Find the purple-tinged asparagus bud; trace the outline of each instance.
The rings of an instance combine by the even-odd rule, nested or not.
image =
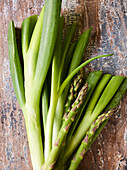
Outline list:
[[[63,118],[63,120],[66,120],[67,118],[67,112],[65,112]]]
[[[54,144],[54,145],[58,146],[59,144],[60,139],[58,138]]]
[[[105,116],[106,118],[107,119],[111,117],[114,112],[116,112],[117,108],[112,108],[114,109],[111,109],[107,112]]]
[[[80,153],[80,157],[84,158],[83,157],[86,151],[86,149],[85,149]]]
[[[50,166],[49,164],[50,169],[53,169],[55,165],[56,161],[54,161]]]
[[[71,125],[71,123],[69,123],[65,128],[64,126],[64,130],[67,132],[69,129]]]
[[[86,135],[86,136],[83,140],[83,142],[86,146],[88,143],[88,135]]]
[[[74,116],[70,119],[73,121],[74,121],[76,115],[72,115]]]
[[[81,100],[82,102],[85,97],[88,89],[88,83],[86,83],[82,88],[79,93],[75,101],[72,105],[73,108],[76,104],[77,106],[77,102],[78,104]]]
[[[68,119],[69,116],[72,115],[71,120],[72,118],[72,122],[75,117],[73,116],[77,114],[79,109],[83,103],[85,97],[88,89],[88,83],[86,83],[82,88],[79,93],[75,101],[72,105],[72,107],[69,113],[66,117]]]
[[[102,123],[106,120],[110,118],[112,114],[116,111],[116,108],[112,109],[111,109],[105,112],[99,116],[98,117],[92,124],[88,131],[87,131],[86,135],[87,135],[89,140],[92,140],[92,138],[96,131],[100,125]]]

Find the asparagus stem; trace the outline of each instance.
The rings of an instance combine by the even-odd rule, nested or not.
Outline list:
[[[75,94],[73,96],[73,100],[70,101],[70,97],[72,96],[69,97],[68,99],[68,103],[69,103],[69,101],[71,106],[72,102],[74,102],[74,101],[77,96],[77,94],[76,94],[78,89],[81,85],[81,84],[83,77],[83,72],[82,74],[83,70],[80,70],[80,74],[79,72],[78,74],[75,79],[74,77],[75,80],[74,82],[75,82],[73,87],[73,82],[72,84],[73,90],[71,89],[70,94],[71,96],[72,92],[74,91]],[[56,124],[57,126],[57,122],[59,122],[59,121],[56,115],[55,116],[54,122],[53,133],[53,144],[55,142],[57,135],[55,133],[57,129],[58,131]],[[70,109],[67,110],[67,107],[69,108],[70,106],[68,105],[66,108],[66,109],[64,108],[65,107],[61,108],[61,113],[63,110],[62,109],[63,109],[68,112],[70,111]],[[63,102],[63,98],[62,98],[63,97],[59,98],[58,102],[60,102],[60,99],[62,99]],[[61,117],[60,117],[61,119],[63,118]],[[57,108],[56,109],[57,111]]]
[[[74,131],[77,125],[79,120],[86,105],[95,87],[99,80],[102,75],[102,72],[100,71],[93,71],[95,72],[91,72],[87,77],[86,81],[88,84],[88,90],[86,95],[86,99],[85,97],[83,104],[82,109],[80,109],[78,114],[75,116],[75,120],[70,128],[70,129],[67,136],[67,144],[71,138]],[[62,150],[62,157],[61,155],[58,161],[58,165],[60,168],[61,164],[62,160],[63,160],[63,156],[65,151],[66,146],[64,146],[64,148]],[[74,82],[71,82],[75,85],[76,85],[78,81],[78,78],[81,76],[78,76]]]
[[[81,122],[73,136],[69,143],[68,143],[66,148],[63,162],[65,162],[62,164],[66,164],[66,163],[68,159],[72,154],[79,144],[83,138],[83,137],[88,129],[92,123],[96,118],[104,109],[107,105],[108,103],[114,95],[122,82],[124,79],[124,77],[118,76],[113,76],[111,80],[110,80],[97,104],[92,114],[86,114],[83,118]]]
[[[54,55],[52,65],[52,75],[51,82],[52,80],[51,85],[51,92],[50,103],[49,110],[47,118],[46,128],[45,139],[45,158],[47,159],[49,153],[52,147],[52,137],[53,125],[55,112],[58,99],[57,90],[59,87],[59,78],[60,62],[61,53],[62,43],[62,36],[63,26],[63,22],[64,18],[62,17],[61,16],[60,21],[58,33],[56,44],[54,52]]]
[[[84,77],[83,73],[83,69],[81,69],[77,75],[75,77],[72,83],[71,84],[70,90],[69,93],[66,104],[65,105],[65,109],[64,109],[67,115],[67,112],[68,114],[71,108],[71,106],[76,97],[77,97],[78,91],[81,86],[83,79],[83,75]]]
[[[104,113],[99,116],[98,117],[92,124],[86,134],[85,137],[81,143],[74,157],[71,162],[69,169],[70,170],[76,170],[78,167],[85,154],[89,144],[91,141],[97,129],[99,128],[100,124],[101,124],[106,120],[110,118],[112,114],[117,110],[115,109],[112,109],[108,110],[108,111]]]
[[[84,77],[83,73],[83,69],[82,68],[74,78],[71,84],[71,85],[67,101],[65,105],[65,109],[64,109],[65,111],[64,116],[65,114],[65,118],[63,116],[64,121],[66,117],[68,115],[70,111],[72,106],[71,106],[77,96],[79,88],[80,88],[83,80],[83,75]],[[65,144],[64,144],[61,150],[61,153],[59,158],[57,162],[57,169],[60,169],[62,165],[62,161],[61,161],[63,158],[65,146]],[[64,140],[66,141],[66,137]]]
[[[56,162],[60,152],[61,148],[61,146],[65,138],[65,136],[66,136],[71,125],[74,120],[76,113],[77,115],[78,110],[82,104],[83,103],[83,99],[85,98],[88,86],[88,84],[87,84],[85,85],[84,85],[82,89],[80,91],[78,97],[77,97],[75,102],[73,103],[72,108],[70,111],[70,112],[67,116],[65,121],[64,121],[62,126],[60,130],[57,138],[55,143],[54,144],[50,153],[50,156],[48,157],[46,162],[45,163],[44,170],[53,169],[54,166]]]
[[[67,101],[65,105],[65,112],[64,114],[65,118],[63,116],[64,121],[65,119],[66,117],[69,113],[72,107],[72,104],[76,98],[78,94],[78,91],[81,86],[83,79],[83,75],[84,77],[83,72],[84,72],[82,68],[74,78],[71,84],[71,85]],[[57,169],[60,169],[62,165],[62,161],[64,153],[65,148],[65,144],[64,144],[61,150],[61,153],[59,158],[57,162]],[[66,137],[65,140],[66,142]]]
[[[102,72],[100,71],[93,71],[95,72],[91,72],[87,77],[86,81],[88,84],[88,91],[82,107],[80,111],[76,116],[75,121],[71,127],[69,131],[67,139],[67,144],[71,138],[72,135],[77,125],[84,110],[86,106],[86,105],[88,102],[90,98],[95,87],[100,79],[102,75]],[[90,102],[92,100],[91,98]]]

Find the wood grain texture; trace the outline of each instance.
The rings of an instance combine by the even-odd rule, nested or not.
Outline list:
[[[32,168],[28,145],[24,119],[22,112],[17,102],[12,84],[9,65],[7,47],[7,30],[9,21],[13,19],[16,27],[21,27],[22,20],[27,17],[34,14],[39,14],[44,3],[42,0],[0,0],[0,35],[1,39],[0,44],[0,100],[0,164],[0,170],[31,170]],[[99,54],[114,53],[114,56],[110,59],[100,59],[89,64],[86,69],[86,72],[93,70],[102,70],[106,73],[111,73],[117,75],[127,75],[127,2],[124,0],[63,0],[62,7],[62,12],[65,17],[65,28],[71,23],[75,21],[79,22],[79,28],[75,37],[91,26],[93,27],[92,36],[86,52],[84,59],[92,57]],[[127,94],[121,102],[119,107],[120,109],[110,120],[84,158],[78,170],[122,170],[126,170],[127,166]]]

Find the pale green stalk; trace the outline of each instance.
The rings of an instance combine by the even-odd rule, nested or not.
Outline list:
[[[52,137],[53,125],[55,112],[58,99],[57,89],[59,88],[59,82],[58,84],[59,78],[60,64],[61,60],[61,56],[62,40],[63,24],[64,19],[62,16],[60,19],[59,29],[56,43],[56,44],[54,52],[54,55],[52,63],[52,70],[51,85],[51,89],[50,104],[48,113],[47,118],[46,126],[45,137],[45,159],[47,159],[50,151],[52,147]]]
[[[42,117],[43,121],[44,135],[45,133],[46,125],[47,117],[48,113],[49,105],[50,91],[51,85],[48,84],[50,83],[48,79],[50,79],[48,78],[52,76],[48,75],[47,75],[42,91]],[[49,72],[48,73],[49,75]]]
[[[43,149],[41,135],[40,118],[39,103],[39,99],[36,99],[38,98],[32,96],[32,100],[28,102],[25,95],[25,91],[26,89],[24,87],[23,76],[20,61],[17,48],[16,38],[15,34],[14,23],[11,21],[9,25],[8,34],[8,41],[10,64],[12,79],[16,95],[21,108],[22,108],[26,124],[26,129],[28,134],[28,138],[31,156],[32,163],[33,167],[34,170],[40,170],[40,168],[42,165],[44,161]],[[36,143],[37,145],[34,144]]]
[[[62,118],[62,114],[60,114],[64,112],[63,111],[64,107],[62,107],[61,106],[58,110],[58,107],[56,107],[56,111],[54,119],[53,129],[53,133],[52,140],[53,141],[52,144],[54,143],[57,136],[57,133],[59,129],[58,126],[59,128],[58,124],[60,124],[57,122],[61,122]],[[66,78],[65,75],[66,77],[66,73],[69,66],[69,63],[73,55],[73,51],[75,47],[76,43],[77,42],[73,43],[72,44],[69,49],[65,59],[65,64],[66,66],[62,73],[63,77]],[[64,99],[63,100],[63,95],[61,95],[58,100],[57,105],[58,106],[61,105],[62,106],[63,101]]]
[[[58,31],[60,16],[61,4],[61,0],[46,0],[45,2],[45,6],[43,24],[43,29],[42,29],[40,45],[39,49],[38,56],[36,64],[34,80],[36,83],[38,87],[39,92],[41,93],[42,87],[44,83],[49,67],[52,59],[55,46]]]

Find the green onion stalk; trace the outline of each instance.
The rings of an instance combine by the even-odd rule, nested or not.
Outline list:
[[[45,160],[44,157],[42,139],[41,135],[40,112],[40,101],[41,91],[51,62],[54,49],[56,40],[60,15],[61,1],[59,0],[48,0],[45,2],[45,6],[42,10],[39,18],[37,21],[37,15],[29,17],[23,21],[21,32],[22,50],[23,57],[24,63],[24,72],[22,69],[19,56],[17,47],[15,30],[13,21],[10,22],[8,30],[8,46],[10,66],[12,79],[15,91],[19,104],[23,111],[26,124],[26,128],[27,132],[31,157],[33,168],[35,170],[40,170]],[[22,78],[24,74],[24,79]]]

